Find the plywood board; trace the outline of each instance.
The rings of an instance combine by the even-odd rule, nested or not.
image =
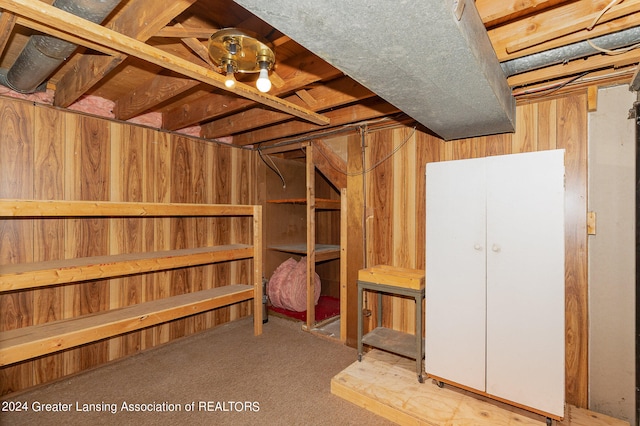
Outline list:
[[[373,350],[366,354],[361,363],[356,361],[331,379],[331,393],[401,425],[496,426],[542,426],[546,424],[545,417],[447,385],[440,389],[431,379],[421,384],[415,380],[414,361],[379,350]],[[567,405],[564,421],[555,423],[561,426],[629,426],[629,423],[597,413]]]

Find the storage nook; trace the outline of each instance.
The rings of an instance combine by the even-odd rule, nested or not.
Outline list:
[[[294,160],[263,156],[264,163],[273,169],[265,170],[266,193],[265,216],[270,225],[265,230],[265,275],[270,278],[277,267],[291,257],[298,259],[304,258],[306,262],[306,317],[304,328],[310,331],[316,323],[316,307],[314,303],[314,277],[317,272],[322,284],[320,295],[332,300],[340,299],[341,268],[344,264],[341,260],[341,213],[343,198],[336,188],[317,170],[313,156],[310,152],[315,148],[308,145],[304,147],[308,152],[302,160]]]

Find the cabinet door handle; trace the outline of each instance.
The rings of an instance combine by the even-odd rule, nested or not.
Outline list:
[[[478,244],[475,244],[474,247],[474,249],[478,251],[482,251],[482,247],[483,249],[482,245]]]
[[[493,244],[492,247],[492,251],[497,253],[501,251],[501,247],[499,245],[495,244]]]

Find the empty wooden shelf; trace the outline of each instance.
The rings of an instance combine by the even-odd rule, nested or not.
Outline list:
[[[0,292],[20,292],[50,286],[77,283],[84,285],[92,281],[245,259],[253,259],[253,275],[250,283],[237,283],[165,297],[114,309],[17,328],[0,333],[0,367],[178,319],[244,301],[253,300],[254,334],[262,334],[262,206],[244,205],[122,202],[17,200],[1,199],[0,203],[0,217],[7,219],[38,218],[53,218],[75,220],[79,218],[184,217],[237,217],[244,216],[252,218],[252,244],[229,244],[156,251],[104,255],[1,265],[0,270]]]

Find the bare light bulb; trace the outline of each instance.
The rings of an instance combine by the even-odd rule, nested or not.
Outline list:
[[[227,73],[225,82],[225,86],[230,89],[234,87],[235,87],[236,80],[235,79],[234,75],[231,71],[231,73]]]
[[[234,75],[234,69],[232,64],[227,64],[225,86],[230,89],[234,87],[236,82]]]
[[[259,77],[256,82],[256,86],[259,91],[264,93],[268,92],[271,88],[272,85],[270,80],[269,79],[268,74],[268,70],[265,68],[261,68],[260,72],[259,73]]]

